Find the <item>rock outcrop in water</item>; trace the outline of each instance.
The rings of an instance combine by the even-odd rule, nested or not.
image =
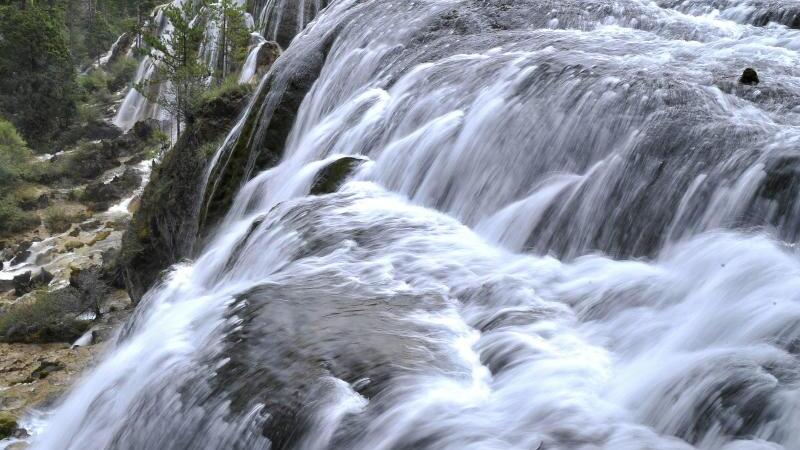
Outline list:
[[[332,162],[321,169],[315,176],[309,191],[309,195],[318,195],[329,194],[335,192],[346,182],[348,177],[360,166],[366,162],[366,159],[355,157],[342,157]]]
[[[757,73],[754,69],[750,68],[746,68],[743,72],[739,80],[740,84],[751,85],[757,85],[759,82],[759,78]]]

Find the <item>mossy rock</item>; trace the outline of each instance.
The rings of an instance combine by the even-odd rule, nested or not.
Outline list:
[[[0,439],[5,439],[11,437],[18,429],[18,423],[15,417],[9,413],[5,412],[0,412]]]
[[[251,87],[237,86],[220,92],[218,96],[204,98],[191,114],[190,125],[172,148],[165,152],[159,165],[154,168],[150,180],[138,201],[138,206],[123,238],[117,265],[129,294],[134,303],[154,284],[164,269],[191,253],[197,236],[199,195],[202,191],[201,185],[208,161],[234,124],[241,111],[246,106]]]
[[[64,249],[69,252],[73,251],[86,245],[84,242],[76,240],[68,240],[64,245]]]
[[[106,239],[111,235],[111,231],[107,230],[102,230],[97,233],[91,240],[88,244],[90,246],[95,244]]]
[[[310,195],[322,195],[336,192],[352,173],[356,169],[366,162],[366,158],[348,156],[340,158],[324,167],[316,174],[310,190]]]

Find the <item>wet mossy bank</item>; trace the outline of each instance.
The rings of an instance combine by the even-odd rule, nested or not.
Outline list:
[[[118,262],[127,289],[134,302],[138,302],[158,278],[161,272],[184,257],[190,256],[198,235],[198,214],[204,174],[209,161],[247,103],[252,88],[248,85],[239,85],[202,99],[191,115],[187,129],[171,149],[167,151],[153,169],[150,181],[142,194],[141,203],[123,238],[122,247]]]

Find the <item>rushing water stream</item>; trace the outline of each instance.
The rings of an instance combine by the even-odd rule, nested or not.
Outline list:
[[[207,190],[213,192],[235,142],[249,142],[248,177],[221,223],[194,260],[174,267],[163,283],[148,292],[115,349],[65,398],[34,447],[40,449],[593,449],[690,449],[751,450],[800,449],[800,260],[795,244],[800,237],[800,59],[799,2],[763,0],[335,0],[295,39],[260,85],[248,112],[212,161]],[[369,158],[337,193],[306,196],[317,171],[344,154]],[[258,164],[273,146],[284,102],[299,95],[303,98],[277,164]],[[748,87],[737,82],[745,66],[757,68],[761,84]],[[267,4],[302,11],[313,2],[274,2]]]

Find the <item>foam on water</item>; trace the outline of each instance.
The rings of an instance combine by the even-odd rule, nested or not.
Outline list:
[[[252,173],[196,259],[177,265],[143,300],[112,353],[68,395],[33,448],[513,449],[754,450],[800,449],[800,360],[800,259],[795,247],[800,230],[796,183],[800,70],[796,64],[800,35],[786,20],[765,24],[752,11],[790,11],[767,1],[690,2],[518,1],[340,1],[333,1],[293,42],[259,86],[259,93],[209,165],[204,191],[214,191],[234,143],[247,138]],[[304,96],[278,162],[257,167],[272,120],[267,113],[297,83],[294,63],[325,48],[319,76]],[[336,194],[306,196],[317,172],[344,155],[359,155],[370,159]],[[265,2],[272,15],[303,12],[310,3]],[[737,77],[747,65],[758,66],[761,86],[738,86]]]

